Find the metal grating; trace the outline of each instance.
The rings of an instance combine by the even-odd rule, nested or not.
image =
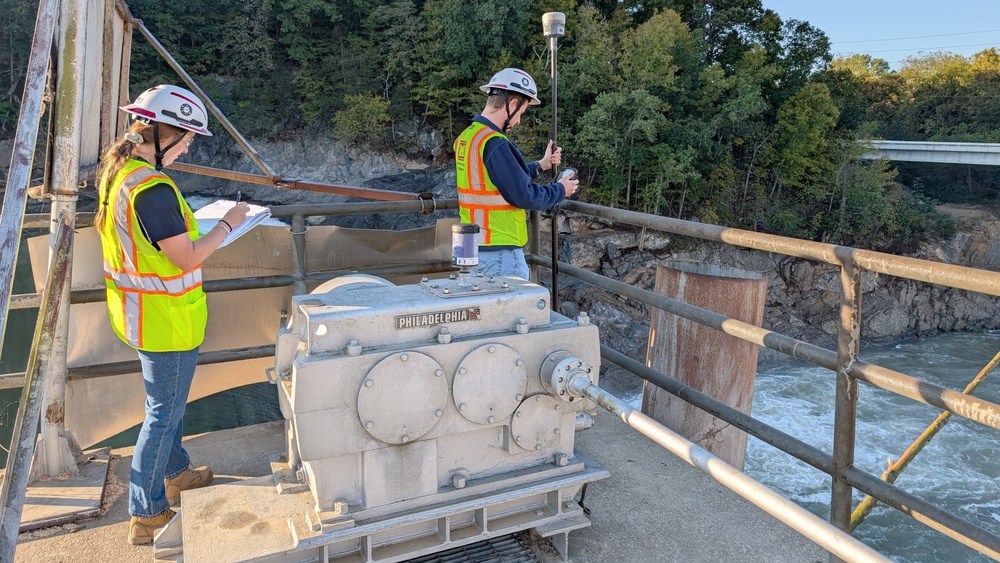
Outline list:
[[[496,538],[434,554],[412,559],[407,563],[540,563],[532,550],[522,538],[520,533]]]

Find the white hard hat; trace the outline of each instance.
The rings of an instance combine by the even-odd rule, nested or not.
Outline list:
[[[480,90],[488,94],[492,93],[493,90],[506,90],[516,92],[530,98],[529,105],[533,106],[542,104],[537,95],[537,88],[534,79],[527,73],[521,69],[513,68],[505,68],[494,75],[488,83],[480,87]]]
[[[207,128],[207,115],[204,105],[193,93],[183,88],[171,85],[160,85],[151,88],[139,95],[133,103],[119,107],[124,111],[134,115],[139,119],[168,124],[203,135],[209,136],[213,135]]]

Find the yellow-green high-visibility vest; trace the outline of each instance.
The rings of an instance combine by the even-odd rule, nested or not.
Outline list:
[[[463,223],[475,223],[481,227],[479,246],[514,246],[523,247],[527,242],[526,211],[511,205],[506,201],[490,178],[483,161],[483,156],[487,140],[495,137],[508,138],[501,133],[482,123],[473,122],[455,141],[457,187],[459,203],[460,219]]]
[[[202,287],[201,264],[188,271],[183,271],[172,263],[161,250],[155,248],[142,233],[134,205],[136,195],[155,184],[167,184],[173,188],[184,217],[189,238],[198,239],[197,220],[171,179],[143,161],[129,159],[126,164],[104,188],[111,191],[105,199],[108,203],[103,224],[98,226],[102,242],[108,308],[112,326],[120,338],[129,345],[140,350],[155,352],[192,350],[203,342],[207,320],[207,303]]]

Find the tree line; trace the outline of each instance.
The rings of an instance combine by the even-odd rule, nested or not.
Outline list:
[[[596,203],[822,241],[889,250],[904,250],[929,237],[949,234],[950,221],[934,211],[934,201],[991,202],[1000,196],[1000,178],[989,168],[889,164],[861,159],[865,139],[1000,141],[1000,106],[996,95],[1000,57],[993,48],[969,58],[941,53],[909,60],[896,72],[884,61],[863,55],[833,60],[827,35],[807,22],[785,19],[756,0],[648,0],[191,0],[173,3],[133,0],[127,4],[240,128],[252,136],[304,135],[331,129],[341,141],[381,149],[413,146],[420,129],[433,128],[453,139],[484,104],[478,88],[497,70],[511,65],[523,68],[537,78],[542,101],[550,98],[548,42],[541,34],[541,13],[559,10],[567,15],[566,35],[558,41],[558,140],[566,149],[566,163],[582,173],[582,197]],[[15,118],[36,0],[0,0],[0,95],[0,136],[10,131]],[[178,81],[154,51],[136,35],[130,81],[136,92],[154,83]],[[547,103],[529,114],[514,137],[529,158],[540,153],[549,136],[551,113]]]

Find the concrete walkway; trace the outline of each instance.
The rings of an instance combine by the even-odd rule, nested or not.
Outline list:
[[[611,478],[590,485],[584,504],[591,509],[592,527],[570,533],[570,558],[573,563],[603,563],[614,561],[661,563],[674,561],[692,563],[827,562],[826,552],[605,412],[596,414],[594,427],[577,435],[577,448],[611,472]],[[131,546],[127,542],[127,481],[132,450],[128,448],[113,451],[115,461],[105,499],[106,513],[101,519],[21,535],[15,558],[17,563],[114,561],[147,563],[152,560],[152,548]],[[281,421],[202,435],[184,441],[196,464],[210,463],[217,474],[217,483],[269,474],[267,456],[284,450]],[[545,563],[562,561],[551,547],[541,543],[535,550]]]

